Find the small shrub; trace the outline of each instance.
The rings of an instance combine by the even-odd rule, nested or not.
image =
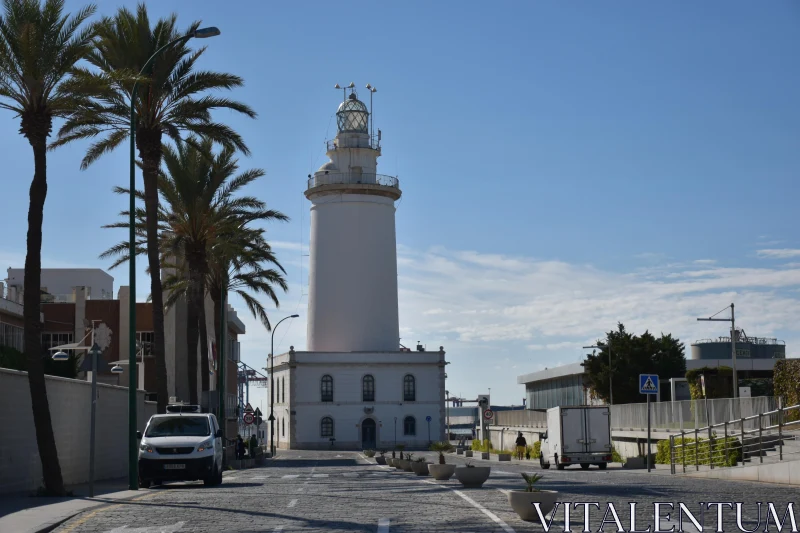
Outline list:
[[[694,465],[696,453],[698,460],[698,464],[707,465],[713,460],[714,466],[735,466],[742,458],[741,442],[736,438],[730,436],[727,440],[727,456],[725,438],[714,438],[711,459],[709,453],[710,444],[708,438],[699,438],[697,444],[697,451],[694,445],[696,439],[690,438],[684,438],[683,443],[686,447],[679,447],[675,449],[675,464],[680,466],[684,461],[688,465]],[[655,463],[660,464],[670,464],[670,441],[666,439],[658,442],[656,458]],[[675,439],[676,445],[681,445],[680,438]]]
[[[626,460],[618,453],[616,449],[612,446],[612,462],[622,463]]]
[[[539,490],[534,486],[537,482],[543,478],[543,476],[538,474],[533,474],[521,473],[521,477],[522,476],[526,483],[526,492],[539,492]]]

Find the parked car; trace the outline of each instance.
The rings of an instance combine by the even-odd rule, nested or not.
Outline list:
[[[222,472],[223,452],[222,433],[215,415],[201,412],[200,407],[195,405],[169,405],[165,414],[151,416],[144,431],[136,433],[140,441],[138,460],[139,485],[144,488],[167,481],[182,481],[203,480],[206,485],[219,485],[222,481]]]

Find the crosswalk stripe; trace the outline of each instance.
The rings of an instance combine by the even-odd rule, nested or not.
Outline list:
[[[281,477],[284,479],[295,479],[299,477],[299,475],[297,474],[293,474],[289,475],[285,475]]]

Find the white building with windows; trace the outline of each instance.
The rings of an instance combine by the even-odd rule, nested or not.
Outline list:
[[[402,195],[397,178],[377,173],[377,158],[381,155],[380,138],[370,134],[370,111],[358,98],[351,83],[350,92],[337,111],[338,134],[326,145],[329,161],[310,177],[305,195],[311,202],[311,222],[307,352],[293,349],[274,358],[274,446],[291,449],[391,449],[399,443],[411,450],[445,438],[445,351],[440,347],[439,351],[412,351],[400,348],[395,227],[395,203]]]

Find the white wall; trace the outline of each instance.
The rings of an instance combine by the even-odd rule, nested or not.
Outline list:
[[[101,269],[41,269],[41,287],[46,287],[48,292],[53,295],[72,295],[72,288],[78,286],[85,286],[87,290],[87,297],[94,299],[113,299],[113,277]],[[24,268],[8,268],[7,273],[9,286],[18,286],[22,291],[24,280]]]
[[[0,441],[0,494],[4,493],[34,490],[42,485],[42,469],[36,442],[27,373],[0,368],[0,426],[2,434]],[[88,482],[91,383],[46,375],[46,384],[51,416],[64,483],[68,485]],[[98,384],[98,398],[96,418],[96,451],[95,474],[96,480],[124,477],[128,471],[128,417],[128,388]],[[143,430],[147,420],[156,412],[156,403],[144,401],[144,391],[137,391],[137,428]]]
[[[276,357],[276,365],[282,363],[280,372],[276,366],[275,380],[286,386],[286,403],[277,396],[275,405],[276,427],[276,442],[279,447],[301,449],[331,447],[328,438],[320,436],[320,421],[327,415],[334,419],[334,433],[336,448],[359,449],[361,445],[360,423],[369,416],[376,420],[378,447],[393,448],[395,437],[394,420],[397,416],[397,444],[406,444],[409,448],[428,447],[428,426],[425,416],[431,416],[430,439],[435,441],[444,439],[444,369],[439,362],[444,360],[444,354],[440,352],[376,354],[315,354],[299,352],[293,355],[291,372],[285,364],[289,359],[287,354]],[[375,402],[362,402],[362,379],[367,373],[375,377]],[[403,397],[403,378],[407,373],[416,377],[416,398],[414,402],[404,402]],[[327,373],[333,377],[333,402],[321,402],[321,377]],[[416,418],[416,436],[403,436],[403,420],[408,415]],[[281,431],[281,422],[285,418],[287,425],[285,437]],[[372,413],[366,413],[364,407],[374,408]]]
[[[309,267],[308,351],[397,351],[399,344],[399,326],[394,202],[391,198],[357,194],[332,194],[313,198],[311,213],[311,243]]]

